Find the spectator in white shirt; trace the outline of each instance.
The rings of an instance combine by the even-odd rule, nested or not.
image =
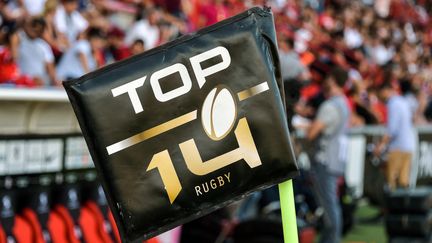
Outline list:
[[[95,53],[103,48],[105,44],[106,35],[99,29],[94,28],[90,28],[87,32],[87,38],[82,39],[74,43],[72,47],[63,55],[58,65],[57,69],[57,73],[60,79],[64,81],[70,79],[77,78],[85,74],[98,68],[98,64],[95,57]]]
[[[88,23],[86,19],[77,11],[78,7],[78,0],[61,0],[62,4],[57,8],[56,13],[54,17],[54,23],[57,31],[66,36],[70,44],[76,41],[79,35],[87,29]]]
[[[43,18],[36,17],[27,20],[22,31],[20,31],[12,36],[11,45],[13,54],[18,63],[19,67],[23,74],[28,75],[34,79],[37,84],[46,86],[53,85],[58,85],[58,84],[55,72],[54,58],[52,50],[48,44],[41,38],[45,30],[46,24]]]
[[[363,43],[363,38],[359,30],[359,26],[355,26],[357,25],[351,22],[353,21],[347,21],[345,25],[344,32],[344,39],[345,43],[348,47],[352,49],[361,47]]]
[[[29,15],[34,16],[38,16],[42,14],[44,9],[45,4],[47,0],[21,0],[23,3],[26,10]]]
[[[145,45],[145,49],[150,49],[154,47],[158,44],[160,37],[160,33],[159,29],[157,25],[160,20],[160,15],[159,10],[151,9],[147,11],[146,17],[148,18],[143,18],[140,12],[137,17],[137,20],[127,33],[125,39],[125,43],[129,46],[133,44],[135,40],[139,39],[143,41]]]
[[[388,48],[381,40],[377,38],[373,38],[372,40],[372,44],[369,46],[368,53],[371,57],[374,62],[379,65],[382,66],[386,64],[392,59],[394,54],[391,48]]]

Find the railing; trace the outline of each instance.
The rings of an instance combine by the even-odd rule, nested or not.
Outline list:
[[[59,134],[80,133],[79,127],[71,106],[70,105],[66,94],[64,90],[60,88],[52,89],[28,89],[6,88],[0,88],[0,136],[9,135],[44,134]]]

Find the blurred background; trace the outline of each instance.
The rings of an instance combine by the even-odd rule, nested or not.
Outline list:
[[[74,115],[61,85],[62,81],[77,78],[100,67],[128,58],[256,6],[270,6],[274,14],[287,103],[287,115],[302,176],[295,180],[296,206],[301,243],[316,242],[321,232],[324,211],[313,195],[309,173],[311,166],[310,142],[306,139],[308,127],[315,118],[320,106],[326,99],[324,81],[335,65],[347,72],[347,80],[343,88],[350,111],[347,150],[347,164],[344,175],[339,178],[337,195],[342,209],[344,242],[431,242],[431,225],[432,191],[428,186],[432,181],[432,3],[428,0],[159,0],[0,0],[0,198],[0,242],[118,242],[118,234]],[[243,201],[149,241],[154,242],[267,242],[281,242],[281,226],[277,190],[273,188],[253,195]],[[400,191],[389,190],[386,178],[386,150],[377,149],[389,123],[388,106],[380,94],[384,85],[405,99],[416,140],[409,169],[409,183]]]

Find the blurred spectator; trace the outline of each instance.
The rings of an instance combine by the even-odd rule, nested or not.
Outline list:
[[[23,21],[26,15],[25,9],[24,8],[19,6],[16,2],[12,1],[12,2],[5,0],[1,0],[0,3],[0,13],[2,26],[5,26],[9,28],[9,30],[14,30],[17,25]]]
[[[34,80],[29,77],[30,76],[23,75],[19,69],[18,65],[14,59],[11,49],[11,43],[14,32],[10,31],[4,31],[9,29],[6,25],[0,30],[0,85],[5,86],[3,85],[10,86],[18,86],[31,87],[35,86]]]
[[[49,85],[59,85],[56,75],[54,61],[54,57],[50,47],[42,38],[44,32],[47,24],[43,18],[35,17],[29,19],[25,22],[23,30],[18,31],[12,38],[11,45],[12,52],[15,60],[17,60],[19,67],[23,74],[26,74],[33,78],[38,85],[48,86]]]
[[[409,186],[409,182],[411,163],[416,141],[414,133],[413,120],[413,113],[408,101],[397,93],[390,82],[384,82],[379,88],[379,97],[387,103],[387,112],[388,116],[387,121],[387,128],[386,133],[375,149],[375,155],[380,156],[388,145],[388,157],[386,167],[386,177],[389,188],[393,190],[399,187],[407,188]]]
[[[351,124],[354,126],[369,125],[378,124],[378,119],[370,107],[370,100],[369,95],[364,83],[360,81],[354,82],[350,95],[349,99],[351,103],[352,109]]]
[[[26,13],[30,15],[31,16],[39,16],[43,13],[44,9],[44,6],[47,0],[17,0],[18,2],[22,2],[26,11]]]
[[[279,41],[279,56],[282,73],[282,77],[284,81],[297,80],[305,80],[309,78],[306,70],[300,59],[298,53],[294,49],[294,40],[290,38],[287,38]]]
[[[342,69],[337,67],[332,69],[324,82],[325,93],[329,98],[320,105],[315,118],[307,132],[307,139],[310,141],[316,141],[316,150],[313,154],[311,167],[313,184],[318,201],[324,210],[324,228],[319,242],[324,243],[336,243],[341,242],[343,224],[341,210],[337,193],[337,180],[345,172],[345,164],[347,149],[346,139],[349,122],[349,110],[344,92],[345,85],[349,75]]]
[[[43,15],[46,21],[46,31],[44,32],[43,39],[49,44],[53,51],[56,61],[60,57],[64,50],[68,49],[69,42],[66,36],[57,31],[55,24],[55,17],[56,11],[58,4],[57,0],[46,0]]]
[[[61,4],[57,8],[54,18],[54,23],[57,30],[60,34],[65,36],[69,42],[71,44],[76,41],[79,36],[88,26],[88,22],[78,11],[78,0],[61,0]]]
[[[393,55],[393,51],[389,48],[385,44],[382,40],[377,37],[375,37],[370,41],[370,45],[367,45],[368,54],[376,64],[382,66],[386,64],[392,59]]]
[[[114,26],[113,26],[108,33],[108,39],[107,37],[108,44],[107,48],[105,52],[105,59],[106,63],[110,63],[124,59],[130,56],[132,54],[131,53],[128,47],[124,44],[124,40],[125,34],[122,30]]]
[[[408,105],[410,111],[412,115],[413,120],[414,120],[417,114],[417,111],[419,107],[419,104],[417,99],[415,93],[414,89],[413,89],[411,81],[407,79],[404,79],[400,81],[400,88],[401,94],[406,101]]]
[[[161,15],[160,11],[156,9],[149,9],[145,11],[139,9],[137,14],[136,21],[126,34],[125,43],[130,46],[135,40],[139,39],[143,41],[146,49],[150,49],[156,46],[159,40],[160,36],[160,32],[158,26],[159,20],[160,22]],[[143,17],[145,13],[146,17]]]
[[[141,53],[145,51],[145,45],[143,41],[139,39],[138,39],[136,40],[135,40],[131,46],[130,51],[132,55],[136,55]]]
[[[58,74],[59,78],[63,80],[67,80],[79,77],[89,72],[94,70],[99,67],[99,63],[98,56],[101,52],[105,45],[106,37],[104,33],[99,29],[94,28],[90,28],[86,33],[86,37],[74,43],[72,47],[63,55],[58,65]]]
[[[390,9],[391,0],[375,0],[374,7],[378,15],[383,18],[387,17],[389,15]]]
[[[310,77],[306,69],[302,63],[298,54],[294,49],[294,40],[288,37],[286,38],[279,38],[279,55],[280,63],[282,74],[282,78],[284,82],[284,87],[286,107],[287,117],[290,130],[293,128],[292,124],[292,120],[295,114],[294,110],[294,106],[298,101],[300,97],[300,91],[304,82]]]
[[[157,5],[161,7],[165,10],[169,12],[178,17],[179,17],[182,15],[181,10],[181,4],[182,0],[154,0],[154,1]]]

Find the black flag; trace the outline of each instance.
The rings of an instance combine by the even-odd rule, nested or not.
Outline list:
[[[136,241],[149,238],[224,206],[250,192],[267,187],[291,178],[298,172],[291,146],[285,113],[281,95],[282,85],[280,74],[273,17],[269,9],[254,8],[191,35],[184,36],[179,39],[124,61],[106,67],[64,84],[103,184],[123,241]]]

